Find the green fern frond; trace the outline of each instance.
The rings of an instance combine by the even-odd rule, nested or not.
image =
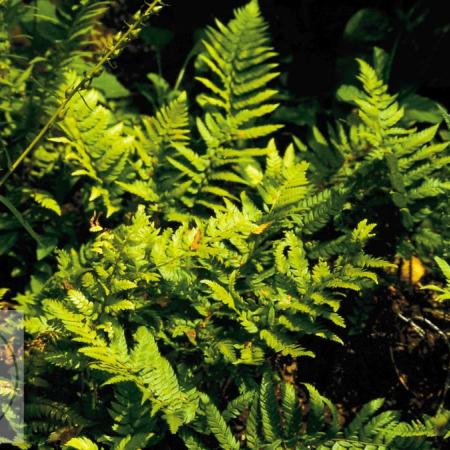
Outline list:
[[[77,438],[72,438],[67,442],[65,443],[63,448],[79,450],[97,450],[100,448],[93,441],[86,437],[75,437]]]
[[[108,411],[114,422],[112,429],[115,435],[121,437],[113,437],[113,441],[118,445],[127,437],[126,448],[141,448],[149,444],[155,435],[155,427],[156,423],[155,418],[151,416],[150,406],[146,403],[142,404],[140,392],[130,383],[122,383],[115,386],[114,394],[114,398]]]
[[[110,0],[89,0],[76,4],[73,0],[57,6],[56,14],[58,17],[58,26],[63,34],[58,51],[53,55],[51,64],[61,68],[65,68],[69,67],[74,63],[76,59],[90,54],[87,49],[92,42],[92,34],[95,26],[98,22],[98,20],[108,9],[110,5]]]
[[[301,346],[296,343],[293,339],[289,337],[285,334],[279,331],[262,330],[260,333],[261,337],[268,346],[276,352],[286,356],[289,355],[293,357],[300,357],[302,356],[315,357],[315,354],[311,351],[307,350]]]
[[[25,188],[24,192],[28,193],[32,199],[42,207],[48,210],[53,212],[59,216],[61,216],[62,212],[60,206],[54,197],[48,192],[40,190],[26,190]]]
[[[267,32],[267,25],[262,17],[256,0],[253,0],[245,6],[236,10],[234,19],[226,26],[216,20],[216,28],[209,27],[206,32],[207,39],[203,41],[205,49],[199,56],[199,60],[203,63],[214,76],[214,81],[201,76],[196,78],[211,92],[200,96],[198,100],[200,104],[213,110],[219,109],[226,115],[233,119],[234,125],[237,133],[241,126],[273,111],[277,105],[264,103],[274,95],[275,91],[268,91],[265,86],[280,73],[272,71],[277,65],[269,62],[276,54],[270,46],[270,42]],[[245,128],[237,138],[248,138]],[[275,128],[267,131],[272,132]]]
[[[435,285],[428,285],[422,286],[422,289],[427,289],[436,292],[435,299],[440,302],[447,301],[445,300],[450,300],[450,265],[443,259],[435,256],[435,261],[440,269],[446,280],[446,286],[442,287]]]
[[[251,450],[255,450],[261,447],[261,442],[260,438],[261,436],[260,431],[261,427],[260,422],[260,411],[259,396],[255,396],[251,405],[248,418],[246,424],[246,444]]]
[[[59,141],[68,144],[70,149],[66,157],[74,166],[73,176],[86,176],[92,179],[96,184],[92,187],[90,197],[92,201],[101,196],[107,208],[107,215],[111,215],[118,210],[117,188],[114,188],[114,182],[125,180],[127,168],[127,159],[133,147],[134,137],[125,135],[122,123],[113,123],[113,117],[111,112],[99,103],[99,94],[91,90],[73,98],[69,105],[69,109],[60,125],[67,138]],[[73,73],[68,79],[65,85],[73,85],[78,79]]]
[[[170,147],[186,145],[189,141],[190,134],[187,101],[187,95],[183,91],[179,96],[167,105],[162,107],[153,117],[144,118],[143,122],[144,128],[144,133],[139,128],[135,129],[139,138],[136,142],[139,154],[149,166],[152,158],[157,158],[162,156],[162,152]]]
[[[281,419],[280,413],[278,409],[278,404],[275,392],[275,389],[271,379],[271,375],[266,372],[263,376],[260,389],[260,404],[262,428],[263,434],[266,441],[272,443],[280,439]]]
[[[214,404],[208,399],[204,405],[205,414],[207,423],[210,430],[219,443],[222,449],[227,450],[240,449],[240,445],[234,436],[231,430],[224,419],[220,412]]]

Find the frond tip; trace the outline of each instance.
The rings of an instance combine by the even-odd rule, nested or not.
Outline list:
[[[235,138],[254,138],[266,135],[278,129],[279,125],[252,126],[256,120],[273,112],[279,105],[268,102],[278,91],[266,88],[268,83],[280,75],[275,69],[279,64],[270,61],[277,55],[270,44],[270,38],[267,31],[268,27],[261,14],[257,1],[253,0],[245,6],[235,10],[235,17],[226,26],[216,19],[216,28],[208,27],[205,40],[203,41],[204,49],[198,57],[199,65],[211,73],[212,78],[198,75],[197,79],[208,91],[198,97],[199,104],[208,111],[221,113],[231,119],[232,127]]]

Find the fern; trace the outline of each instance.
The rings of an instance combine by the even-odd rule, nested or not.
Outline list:
[[[69,0],[69,1],[55,7],[46,9],[47,16],[39,4],[36,13],[42,21],[47,22],[46,27],[53,27],[53,32],[59,37],[51,44],[56,45],[57,50],[49,54],[48,64],[58,73],[63,68],[73,67],[79,59],[91,56],[91,52],[88,51],[88,47],[92,42],[92,37],[94,26],[98,24],[98,18],[108,10],[110,4],[110,0],[99,1],[89,0],[85,0],[81,2],[76,2]],[[44,30],[39,29],[38,31],[45,35]]]
[[[279,411],[274,387],[270,379],[270,374],[265,373],[261,382],[260,397],[259,401],[263,435],[265,440],[269,442],[274,442],[281,439],[279,437],[279,432],[281,425],[281,419]]]
[[[222,449],[240,449],[240,444],[236,439],[217,408],[209,401],[205,405],[205,414],[208,425],[209,428],[219,443]]]
[[[222,448],[227,449],[430,449],[448,437],[449,411],[404,422],[397,411],[384,410],[382,398],[367,403],[346,423],[335,405],[312,384],[300,384],[301,372],[279,381],[278,368],[320,355],[320,339],[343,345],[347,318],[344,303],[369,298],[382,270],[392,265],[365,252],[377,233],[383,240],[387,217],[376,227],[383,207],[393,208],[401,219],[401,233],[394,252],[404,255],[427,249],[444,253],[448,235],[440,217],[448,204],[448,143],[438,126],[408,128],[400,97],[389,94],[387,85],[370,65],[359,60],[359,81],[363,88],[352,101],[357,109],[325,133],[313,126],[308,146],[295,137],[280,150],[284,136],[271,136],[282,128],[274,119],[280,95],[269,85],[280,76],[266,23],[255,0],[236,10],[230,23],[216,22],[190,57],[196,54],[195,71],[200,93],[194,106],[190,90],[179,90],[185,67],[174,88],[154,73],[148,77],[158,91],[151,117],[132,111],[126,101],[112,101],[93,86],[103,64],[119,53],[130,39],[137,36],[146,18],[161,7],[158,1],[144,7],[125,32],[115,35],[97,64],[95,30],[110,1],[42,2],[14,21],[14,13],[26,11],[16,1],[0,0],[0,109],[2,156],[1,201],[7,210],[0,213],[0,255],[6,255],[2,305],[20,308],[26,316],[27,437],[30,446],[84,449],[135,449],[184,443],[188,449]],[[17,22],[29,35],[23,49],[15,49],[10,34]],[[19,245],[22,227],[39,243],[32,259],[28,245]],[[441,302],[448,297],[447,287],[430,286]],[[41,31],[48,25],[58,39],[47,39]],[[446,276],[449,268],[442,258],[435,259]],[[43,123],[43,128],[32,139],[28,137]]]
[[[97,450],[100,448],[93,441],[88,438],[84,437],[76,437],[78,438],[73,438],[71,439],[65,444],[65,448],[71,449],[82,450]]]
[[[276,55],[270,47],[265,25],[256,2],[252,2],[235,12],[235,17],[227,26],[217,22],[217,29],[209,27],[203,50],[198,57],[198,67],[207,71],[197,78],[210,93],[198,96],[199,103],[206,111],[204,117],[195,118],[196,131],[203,141],[196,149],[188,138],[186,98],[184,94],[159,110],[154,117],[144,123],[145,133],[138,132],[138,151],[144,151],[143,161],[167,162],[154,168],[154,180],[161,198],[166,198],[170,205],[169,214],[174,217],[185,209],[192,211],[195,206],[216,210],[222,207],[222,198],[237,200],[239,192],[229,189],[233,184],[244,187],[247,183],[235,169],[235,165],[251,162],[257,157],[266,153],[265,147],[250,146],[245,142],[263,137],[277,130],[280,126],[270,124],[250,126],[260,118],[268,115],[276,109],[276,104],[266,103],[277,91],[264,89],[265,84],[278,75],[273,69],[276,65],[266,61]],[[173,133],[172,138],[165,133]],[[177,205],[181,198],[182,205]]]
[[[442,287],[435,285],[426,285],[421,288],[426,289],[436,292],[435,300],[442,302],[450,299],[450,265],[444,260],[438,257],[435,257],[435,260],[446,280],[446,286]]]
[[[29,192],[30,196],[42,207],[48,210],[53,212],[59,216],[61,216],[61,207],[53,196],[47,192],[43,191],[29,191],[24,188],[24,192]]]
[[[321,450],[350,448],[363,450],[397,448],[431,449],[432,438],[439,434],[434,425],[436,419],[424,415],[424,420],[411,423],[400,422],[399,413],[392,411],[378,412],[384,403],[384,399],[377,399],[365,404],[348,425],[343,425],[338,416],[337,409],[329,399],[323,396],[311,385],[305,385],[309,396],[308,411],[303,410],[295,388],[286,382],[281,383],[281,401],[275,394],[275,384],[270,374],[266,373],[263,377],[260,387],[249,407],[249,413],[244,424],[244,441],[242,448],[254,449],[259,448],[287,449],[296,448],[316,448]],[[219,439],[223,439],[224,430],[229,430],[222,418],[220,427],[215,421],[207,428]],[[219,419],[220,413],[215,409],[215,414]],[[229,448],[234,448],[228,439]]]
[[[205,48],[199,56],[199,62],[203,63],[214,76],[213,80],[203,77],[196,77],[210,92],[199,96],[198,101],[201,106],[213,112],[218,111],[230,120],[229,129],[230,138],[238,139],[253,138],[263,136],[277,130],[280,126],[274,125],[267,125],[242,129],[242,126],[272,112],[278,105],[266,103],[277,91],[265,89],[265,85],[280,74],[273,70],[278,64],[268,62],[276,55],[271,47],[267,32],[267,25],[262,18],[256,0],[235,11],[235,18],[226,26],[216,20],[216,29],[209,27],[206,33],[208,38],[202,42]],[[206,116],[206,125],[209,119],[215,116]],[[220,116],[216,116],[216,124],[220,121]],[[209,132],[216,130],[209,128]]]
[[[450,161],[448,153],[448,141],[440,142],[437,135],[438,125],[422,129],[403,127],[405,111],[395,95],[388,94],[388,87],[373,68],[366,61],[358,60],[359,68],[358,79],[364,88],[352,101],[357,107],[357,117],[351,117],[347,129],[339,123],[336,130],[330,128],[329,141],[315,128],[311,144],[313,148],[311,159],[317,177],[322,180],[329,176],[334,184],[339,183],[346,192],[354,192],[352,201],[359,202],[364,209],[379,208],[378,204],[370,204],[389,192],[392,203],[399,211],[404,232],[397,247],[398,251],[407,258],[418,252],[435,251],[445,246],[447,238],[442,222],[441,216],[446,207],[444,200],[450,186],[446,180],[446,169]],[[317,151],[324,153],[320,161],[331,164],[329,169],[321,168]],[[432,223],[426,218],[433,213],[436,219]]]
[[[278,129],[279,125],[268,125],[244,127],[273,112],[277,105],[266,103],[277,91],[264,89],[265,84],[279,74],[272,71],[274,65],[266,61],[276,55],[269,46],[266,25],[261,16],[256,2],[252,2],[236,12],[235,17],[228,26],[217,23],[218,30],[209,29],[204,51],[198,57],[205,67],[221,80],[222,86],[219,96],[227,97],[227,107],[213,110],[200,98],[213,99],[210,95],[200,96],[199,101],[208,110],[205,115],[194,119],[196,130],[190,130],[186,93],[182,93],[168,104],[161,107],[152,118],[144,118],[142,127],[134,127],[132,142],[124,138],[122,145],[116,145],[113,151],[103,143],[103,149],[97,148],[94,135],[83,146],[68,156],[80,167],[74,174],[89,176],[94,182],[90,198],[94,200],[101,196],[109,216],[119,209],[119,198],[124,191],[154,204],[153,209],[163,209],[168,216],[178,218],[186,217],[187,212],[203,207],[215,210],[222,207],[224,197],[235,202],[247,182],[237,169],[241,165],[254,162],[257,157],[266,154],[266,148],[244,143],[264,137]],[[98,105],[97,95],[91,91],[72,101],[64,123],[64,131],[72,142],[90,130],[92,136],[94,128],[99,143],[120,138],[120,126],[109,128],[111,120],[106,110]],[[209,89],[217,82],[203,76],[198,78]],[[199,135],[203,143],[194,147],[190,136]],[[77,116],[77,125],[86,129],[75,130],[69,115]],[[214,56],[220,54],[222,62],[214,60]],[[74,84],[73,79],[65,86]],[[113,129],[119,134],[111,135]],[[251,32],[248,37],[249,25]]]
[[[92,201],[99,197],[105,202],[108,216],[119,209],[114,200],[114,187],[117,191],[115,182],[125,177],[124,172],[126,168],[127,158],[132,148],[133,140],[124,134],[122,124],[118,123],[113,125],[110,111],[98,104],[98,92],[90,91],[86,94],[81,94],[70,103],[68,112],[60,126],[67,137],[62,142],[70,145],[72,149],[67,152],[67,159],[74,162],[77,169],[72,174],[76,176],[85,175],[100,183],[91,188],[90,198]],[[65,86],[70,86],[77,83],[77,77],[73,74],[67,81]]]

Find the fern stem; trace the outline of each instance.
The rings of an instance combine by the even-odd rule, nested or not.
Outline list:
[[[195,46],[188,55],[185,60],[180,71],[179,71],[174,87],[174,91],[178,91],[179,90],[184,78],[187,68],[188,65],[192,59],[192,58],[196,56],[196,54],[195,50],[197,50]]]
[[[143,25],[152,15],[156,13],[162,8],[163,4],[162,0],[155,0],[136,13],[133,18],[134,20],[128,27],[127,31],[123,34],[119,34],[119,37],[113,46],[105,52],[105,54],[99,59],[97,63],[89,72],[84,74],[83,78],[71,89],[66,94],[64,100],[48,120],[39,132],[8,169],[6,173],[0,180],[0,188],[27,156],[38,144],[46,133],[52,128],[73,97],[82,90],[87,88],[91,83],[94,78],[99,76],[105,64],[112,58],[118,56],[128,42],[137,35]]]

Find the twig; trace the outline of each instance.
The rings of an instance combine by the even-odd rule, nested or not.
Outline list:
[[[392,363],[398,379],[399,381],[406,390],[412,394],[417,397],[417,395],[411,390],[407,384],[404,379],[404,377],[398,368],[395,359],[392,347],[390,345],[389,347],[389,351]]]
[[[447,346],[449,359],[447,365],[447,374],[442,392],[441,398],[441,402],[439,403],[438,410],[439,412],[443,408],[446,397],[450,387],[450,342],[445,332],[442,330],[435,324],[428,319],[421,316],[418,316],[413,319],[421,321],[428,325],[428,326],[439,334],[442,338]]]
[[[398,312],[395,314],[402,320],[407,323],[411,325],[419,335],[423,338],[426,336],[426,332],[414,321],[420,321],[427,325],[430,328],[441,336],[447,346],[449,358],[447,365],[447,373],[443,388],[441,397],[442,397],[437,409],[437,412],[443,408],[446,397],[448,392],[450,388],[450,342],[445,332],[430,320],[424,317],[420,316],[414,316],[413,318],[409,318]],[[395,369],[398,376],[399,374],[398,370],[395,365],[395,361],[393,360]],[[402,385],[406,387],[404,384],[399,375],[399,378],[402,383]],[[393,354],[390,355],[393,357]]]
[[[417,333],[423,338],[426,336],[426,332],[418,325],[414,322],[412,318],[409,318],[405,316],[401,313],[397,312],[396,315],[402,320],[410,325],[411,325],[412,329],[413,327]]]

